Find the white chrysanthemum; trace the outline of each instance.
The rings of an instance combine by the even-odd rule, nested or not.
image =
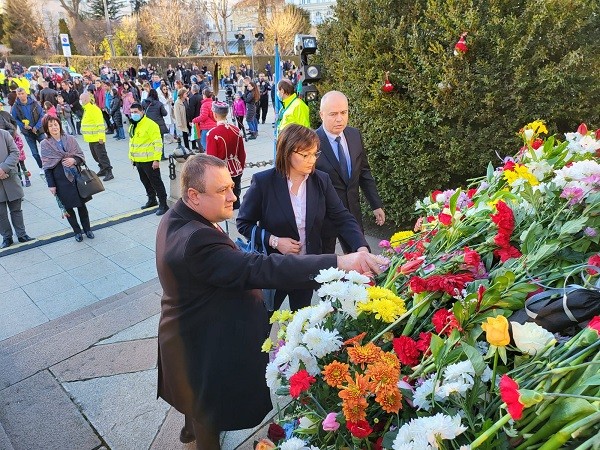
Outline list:
[[[540,159],[542,160],[532,161],[527,163],[527,166],[531,173],[535,176],[538,181],[542,181],[545,177],[547,175],[553,170],[553,166],[549,164],[546,159]]]
[[[316,282],[323,284],[342,279],[346,274],[344,271],[334,267],[329,268],[321,270],[319,274],[315,279]]]
[[[302,450],[306,448],[306,442],[296,437],[292,437],[281,444],[280,449],[283,450]]]
[[[554,183],[560,188],[573,187],[582,187],[581,185],[575,184],[586,178],[594,175],[596,176],[600,176],[600,166],[595,160],[585,160],[583,161],[577,161],[567,167],[567,166],[555,171]],[[590,188],[585,184],[584,186],[587,186],[584,191]]]
[[[459,381],[454,381],[452,382],[444,382],[436,391],[435,399],[445,399],[449,397],[454,394],[457,394],[465,398],[466,393],[472,388],[472,384],[467,383]]]
[[[447,366],[444,372],[444,384],[447,382],[458,382],[470,385],[471,388],[474,383],[475,370],[471,361],[467,359],[468,360],[463,361]]]
[[[318,304],[311,308],[311,314],[309,320],[309,325],[313,326],[321,323],[326,316],[330,313],[334,311],[330,301],[322,301],[318,303]]]
[[[459,415],[452,417],[439,413],[433,416],[413,419],[408,423],[401,427],[393,445],[393,449],[404,448],[402,445],[410,444],[412,449],[439,448],[440,440],[454,439],[468,428],[461,425],[461,419]]]
[[[346,298],[352,300],[357,303],[364,302],[368,300],[368,295],[367,290],[365,285],[353,284],[348,286],[347,294]]]
[[[413,398],[413,402],[414,406],[418,409],[422,409],[428,411],[432,408],[431,399],[435,391],[436,383],[434,379],[435,375],[433,377],[429,378],[423,382],[420,386],[416,387]]]
[[[267,386],[272,390],[278,389],[281,385],[281,375],[277,366],[274,361],[267,364],[265,373],[265,377]]]
[[[341,311],[350,317],[356,320],[358,316],[358,312],[355,301],[351,299],[340,299],[339,302]]]
[[[332,299],[346,298],[348,287],[352,284],[344,281],[339,280],[328,283],[323,285],[318,289],[317,294],[322,298],[329,297]]]
[[[343,342],[339,333],[337,330],[330,331],[318,327],[314,327],[307,330],[304,334],[302,341],[313,355],[318,358],[322,358],[328,354],[338,350],[342,347]]]
[[[292,321],[288,324],[286,332],[286,339],[288,344],[292,347],[297,346],[301,341],[303,328],[310,317],[312,313],[312,307],[308,307],[298,310],[294,315]]]
[[[350,282],[357,284],[364,284],[369,283],[370,279],[366,276],[359,273],[355,271],[351,271],[345,275],[345,279]]]
[[[293,371],[289,370],[288,373],[291,375],[299,370],[299,366],[296,366],[296,361],[300,361],[304,364],[305,368],[310,375],[314,376],[320,373],[320,369],[318,365],[317,360],[309,351],[306,347],[300,345],[300,346],[295,347],[292,353],[293,357],[289,367],[293,367],[297,370]]]

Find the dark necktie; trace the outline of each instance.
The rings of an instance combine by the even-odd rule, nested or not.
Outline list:
[[[341,143],[341,136],[337,136],[335,140],[337,142],[338,156],[339,163],[343,180],[347,183],[349,181],[349,177],[347,161],[345,154],[344,149]]]

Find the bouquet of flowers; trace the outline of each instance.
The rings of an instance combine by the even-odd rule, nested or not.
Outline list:
[[[279,327],[276,343],[267,339],[262,350],[272,353],[266,372],[267,385],[279,395],[292,397],[269,429],[269,440],[262,440],[256,448],[305,449],[352,449],[516,448],[521,449],[600,448],[600,267],[600,165],[597,158],[600,147],[600,131],[591,134],[583,123],[575,133],[568,133],[564,142],[548,137],[544,122],[537,120],[519,131],[524,144],[514,158],[507,158],[499,168],[489,165],[487,174],[464,189],[436,191],[415,205],[420,216],[413,231],[401,231],[380,244],[391,261],[388,270],[374,280],[358,274],[329,269],[318,275],[320,303],[296,312],[278,311],[271,318]],[[559,302],[570,327],[548,324],[529,309],[530,302],[549,292],[559,293],[557,298],[547,295],[545,306]],[[586,299],[585,307],[575,311],[568,301]]]

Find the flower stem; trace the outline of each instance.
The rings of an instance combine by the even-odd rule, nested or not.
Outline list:
[[[482,444],[488,439],[496,434],[511,418],[510,414],[507,413],[482,434],[474,441],[471,444],[470,448],[474,449],[478,447]]]
[[[542,392],[541,395],[549,397],[557,397],[574,398],[578,398],[586,400],[593,402],[598,401],[600,401],[600,397],[593,396],[589,396],[574,394],[569,394],[553,392],[547,393],[549,392]]]
[[[498,359],[498,349],[496,349],[494,356],[493,369],[491,381],[491,388],[494,389],[495,389],[496,383],[495,383],[497,371]]]

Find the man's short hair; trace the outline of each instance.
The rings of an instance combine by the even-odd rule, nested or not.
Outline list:
[[[200,154],[188,157],[181,171],[180,180],[181,193],[183,200],[188,200],[188,196],[187,192],[189,188],[192,188],[203,194],[206,189],[205,177],[206,167],[228,168],[225,161],[212,155]]]
[[[25,92],[26,92],[24,88],[19,87],[19,88],[16,89],[16,93]]]
[[[191,89],[192,93],[198,93],[200,90],[199,86],[196,84],[192,84]]]
[[[131,104],[130,109],[137,109],[142,111],[144,110],[142,105],[138,102],[135,102]]]
[[[277,90],[283,90],[283,91],[286,95],[290,95],[294,93],[295,91],[294,86],[292,82],[286,79],[280,80],[277,86]]]

